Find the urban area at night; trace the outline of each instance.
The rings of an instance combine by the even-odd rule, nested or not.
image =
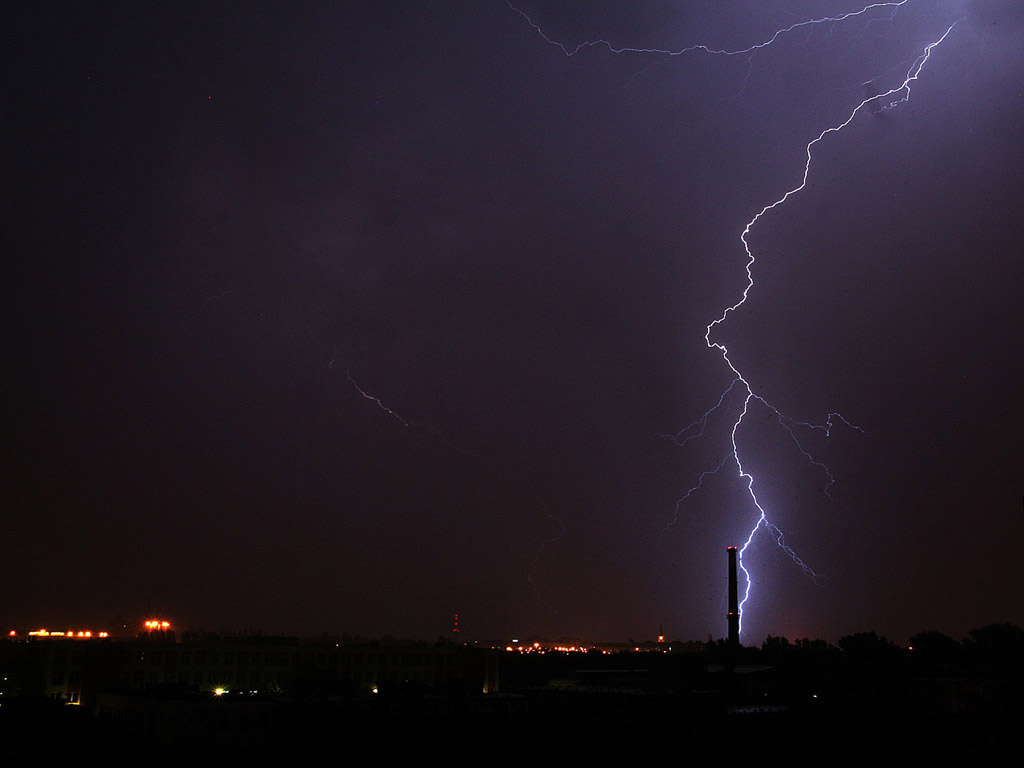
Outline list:
[[[319,759],[326,751],[355,759],[592,762],[781,758],[820,765],[1024,764],[1024,357],[1024,3],[1013,0],[485,0],[159,4],[55,0],[5,10],[2,334],[4,413],[0,510],[0,758],[158,754],[171,758]]]

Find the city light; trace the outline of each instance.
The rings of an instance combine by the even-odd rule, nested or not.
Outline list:
[[[56,630],[52,631],[45,628],[29,631],[27,636],[39,638],[63,638],[78,639],[105,638],[109,637],[109,633],[105,631],[95,632],[92,630],[72,630],[62,631]],[[17,637],[17,632],[12,629],[9,633],[9,637]]]

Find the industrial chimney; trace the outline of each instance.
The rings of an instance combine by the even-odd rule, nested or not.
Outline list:
[[[728,576],[729,594],[728,617],[728,642],[730,647],[737,647],[739,643],[739,624],[740,620],[738,596],[737,569],[737,549],[734,545],[727,548],[728,554]]]

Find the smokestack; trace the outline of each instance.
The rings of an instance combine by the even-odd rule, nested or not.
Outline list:
[[[728,642],[731,647],[739,646],[739,623],[740,619],[738,597],[737,566],[737,549],[734,545],[727,548],[729,565],[728,570],[729,597],[728,616]]]

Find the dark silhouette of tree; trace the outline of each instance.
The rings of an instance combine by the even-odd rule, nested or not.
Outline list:
[[[769,663],[779,663],[789,658],[794,649],[786,637],[777,637],[769,635],[764,641],[761,648],[765,661]]]
[[[891,664],[899,658],[900,648],[886,638],[878,636],[874,631],[857,633],[839,638],[838,645],[847,661],[865,665],[884,665]]]
[[[918,633],[910,639],[911,652],[909,653],[911,668],[914,674],[929,676],[951,676],[959,673],[963,666],[964,654],[963,644],[951,637],[935,630]]]
[[[965,644],[972,663],[992,673],[1018,677],[1024,674],[1024,629],[1009,623],[990,625],[969,631],[969,639]]]
[[[853,634],[839,639],[838,644],[842,654],[842,665],[844,684],[848,691],[870,696],[877,703],[883,698],[887,698],[900,689],[904,671],[902,662],[904,651],[884,637],[880,637],[874,631]]]

